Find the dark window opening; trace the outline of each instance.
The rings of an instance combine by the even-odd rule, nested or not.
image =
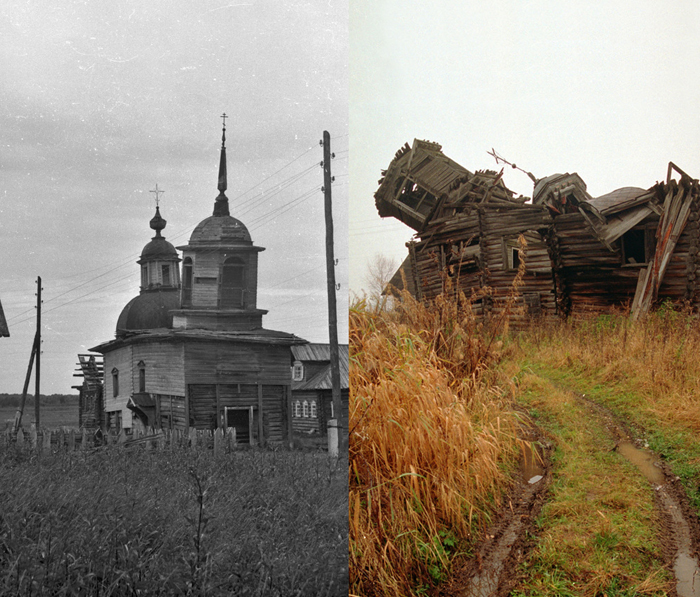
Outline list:
[[[647,246],[647,240],[649,235],[645,229],[632,229],[625,233],[622,238],[623,264],[627,265],[642,264],[648,263],[648,259],[651,252]]]
[[[138,384],[140,393],[146,393],[146,377],[145,364],[143,361],[138,364],[139,370],[139,382]]]
[[[245,266],[241,259],[231,257],[224,262],[222,270],[221,293],[221,298],[220,302],[221,308],[240,308],[244,307],[245,284]]]
[[[162,265],[162,285],[165,286],[169,286],[171,285],[170,276],[170,266],[168,265]]]
[[[510,269],[519,269],[521,261],[520,260],[520,253],[518,248],[511,247],[511,258]]]
[[[119,394],[119,373],[118,369],[114,368],[112,372],[113,397],[117,397]]]
[[[183,306],[190,306],[192,295],[192,279],[193,275],[192,262],[191,258],[187,257],[183,263],[183,271],[182,300]]]

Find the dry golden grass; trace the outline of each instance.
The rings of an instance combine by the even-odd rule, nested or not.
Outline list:
[[[350,591],[358,595],[407,595],[443,577],[455,550],[468,550],[496,510],[509,483],[508,471],[519,456],[518,417],[511,408],[508,393],[486,380],[488,366],[499,344],[475,322],[469,301],[462,295],[452,299],[442,297],[426,307],[405,295],[391,310],[356,300],[350,315],[351,386],[350,409]]]
[[[696,317],[682,310],[676,310],[665,304],[661,309],[635,324],[624,313],[602,316],[592,320],[574,321],[551,328],[545,337],[534,335],[538,356],[551,366],[562,369],[580,369],[594,374],[596,379],[610,387],[623,384],[626,390],[634,392],[640,399],[636,401],[635,408],[642,409],[647,417],[677,428],[696,433],[700,432],[700,369],[697,365],[697,356],[700,350],[700,326]]]

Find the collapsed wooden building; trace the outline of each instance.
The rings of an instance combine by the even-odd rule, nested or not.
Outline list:
[[[444,155],[440,144],[416,139],[411,147],[407,143],[396,154],[379,183],[375,198],[379,216],[396,218],[417,231],[412,241],[407,243],[409,254],[390,284],[408,290],[420,300],[431,299],[449,289],[472,295],[476,312],[484,316],[499,316],[508,306],[511,289],[522,261],[524,273],[511,317],[516,320],[535,317],[551,319],[608,311],[628,307],[636,318],[664,299],[700,308],[700,288],[695,282],[699,263],[700,184],[670,162],[665,180],[649,188],[625,187],[596,198],[590,196],[581,177],[575,173],[555,174],[535,181],[532,198],[514,195],[502,181],[503,170],[471,172]]]

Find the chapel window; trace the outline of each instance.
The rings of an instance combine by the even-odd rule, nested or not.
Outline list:
[[[224,262],[222,269],[220,296],[220,304],[221,308],[243,308],[245,297],[245,264],[240,258],[234,257],[229,257]]]
[[[138,364],[138,372],[139,378],[138,385],[140,393],[146,393],[146,365],[142,360]]]
[[[182,306],[188,306],[191,304],[193,271],[192,260],[190,257],[186,257],[183,262],[183,272],[182,295]]]

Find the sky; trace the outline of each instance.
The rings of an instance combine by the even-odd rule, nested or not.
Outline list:
[[[487,152],[492,150],[539,178],[556,173],[579,173],[593,198],[625,186],[648,188],[665,178],[669,160],[695,178],[700,177],[700,77],[700,5],[687,1],[530,1],[419,2],[412,0],[352,0],[350,6],[350,226],[349,230],[351,295],[360,295],[367,286],[367,266],[380,254],[400,264],[407,254],[405,243],[411,239],[413,230],[392,218],[380,219],[373,202],[379,179],[401,146],[418,138],[440,143],[444,154],[471,171],[503,168]],[[532,182],[524,173],[506,166],[504,182],[514,192],[532,197]]]
[[[21,393],[35,333],[36,279],[43,278],[41,388],[44,394],[70,393],[78,354],[114,337],[117,318],[128,301],[139,293],[138,256],[154,234],[148,225],[155,212],[154,188],[162,189],[159,208],[168,225],[162,235],[176,246],[186,245],[193,227],[211,214],[217,192],[222,113],[227,113],[228,195],[231,213],[248,227],[255,245],[265,247],[259,258],[258,308],[269,310],[262,320],[265,328],[290,332],[313,342],[329,342],[328,324],[322,150],[323,130],[330,132],[335,181],[332,185],[339,331],[340,342],[347,342],[349,159],[348,100],[348,5],[342,1],[262,0],[228,3],[222,0],[91,0],[5,0],[0,7],[0,298],[12,336],[0,339],[0,393]]]

